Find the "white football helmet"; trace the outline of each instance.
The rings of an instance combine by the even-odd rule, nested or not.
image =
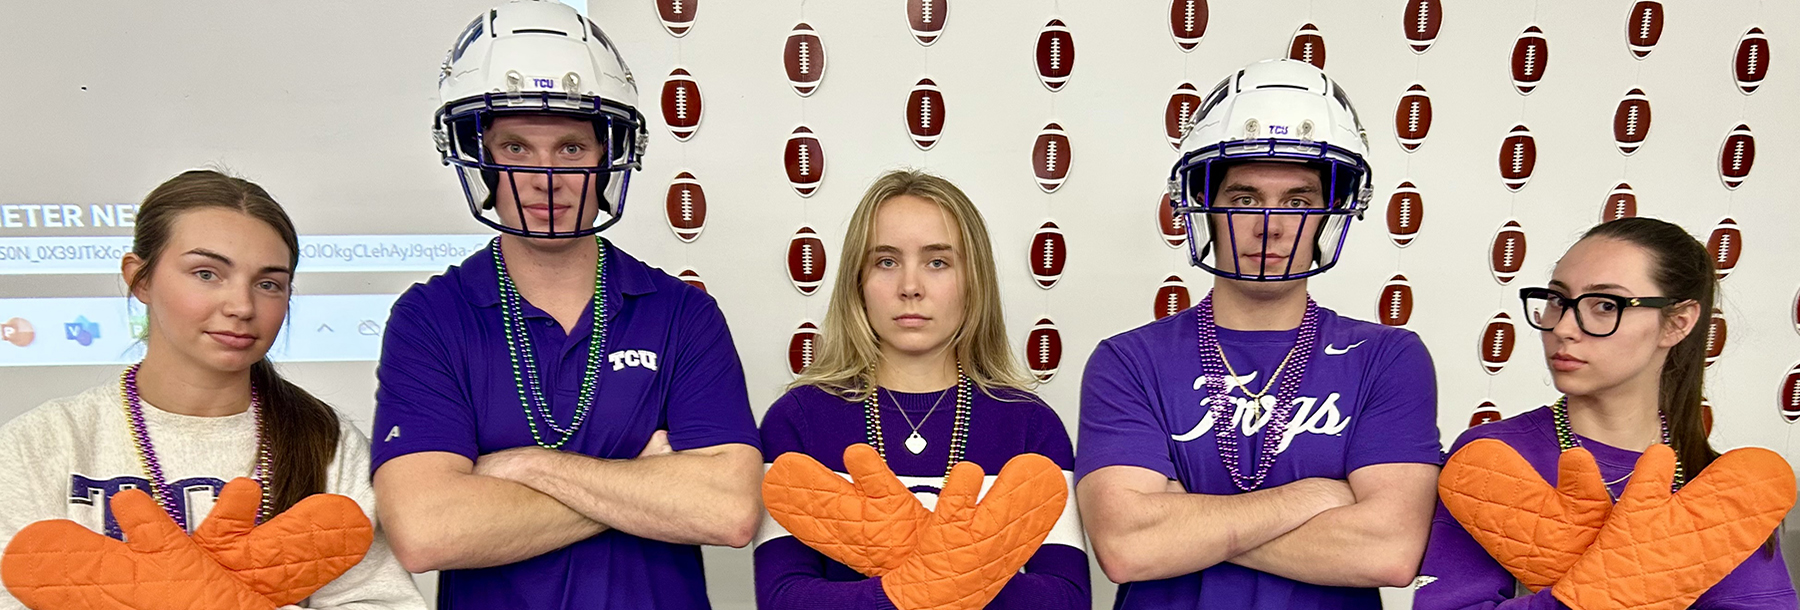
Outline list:
[[[1284,281],[1316,275],[1335,265],[1342,251],[1350,219],[1361,217],[1372,196],[1367,137],[1346,92],[1320,70],[1306,62],[1281,59],[1257,62],[1235,72],[1210,91],[1188,127],[1168,184],[1173,213],[1184,215],[1191,263],[1221,277],[1260,281]],[[1323,207],[1285,207],[1273,201],[1254,208],[1214,199],[1228,167],[1245,162],[1287,162],[1318,168],[1324,203]],[[1240,252],[1270,252],[1268,232],[1264,231],[1260,244],[1237,244],[1232,229],[1237,223],[1261,221],[1264,228],[1280,216],[1300,216],[1302,230],[1294,230],[1289,254],[1296,250],[1309,227],[1316,227],[1312,260],[1298,263],[1290,256],[1284,269],[1257,268],[1254,273],[1243,272],[1237,264],[1220,264],[1220,252],[1234,262]],[[1220,236],[1214,222],[1223,223],[1226,235]],[[1198,238],[1199,229],[1207,233],[1203,244]]]
[[[439,80],[440,106],[435,115],[433,136],[444,163],[456,167],[472,214],[482,222],[502,232],[533,237],[574,237],[592,235],[616,223],[621,218],[631,171],[639,168],[648,140],[643,118],[637,109],[638,93],[631,72],[601,29],[570,6],[555,1],[515,0],[479,14],[459,35],[443,63]],[[519,166],[496,163],[483,144],[483,134],[496,117],[508,114],[558,115],[591,121],[604,150],[600,165],[588,168]],[[513,180],[500,181],[501,173],[535,173],[550,176],[584,175],[581,200],[573,209],[583,218],[591,201],[599,202],[595,225],[570,231],[534,230],[505,226],[493,212],[495,188],[518,188]]]

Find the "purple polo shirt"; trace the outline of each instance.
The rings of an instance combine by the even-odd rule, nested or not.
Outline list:
[[[709,295],[637,260],[609,243],[606,266],[607,358],[602,360],[591,415],[562,450],[603,458],[635,458],[657,429],[667,429],[675,451],[733,443],[759,446],[758,432],[748,402],[745,378],[722,312]],[[534,443],[519,399],[502,324],[495,264],[486,247],[457,266],[408,290],[394,305],[384,334],[376,399],[372,469],[400,455],[431,451],[451,452],[468,458]],[[699,546],[665,543],[611,530],[563,548],[518,563],[481,569],[442,571],[439,583],[439,608],[601,609],[708,609]],[[526,302],[523,310],[555,421],[566,426],[575,411],[593,329],[592,302],[567,335],[551,316]]]
[[[1342,479],[1361,467],[1387,463],[1440,463],[1434,370],[1426,348],[1413,332],[1342,317],[1325,308],[1320,311],[1317,341],[1295,398],[1291,423],[1284,431],[1252,419],[1212,421],[1202,401],[1207,398],[1197,346],[1197,310],[1192,308],[1102,341],[1090,357],[1083,380],[1076,477],[1113,465],[1140,466],[1181,482],[1189,492],[1219,495],[1242,494],[1221,462],[1217,433],[1237,434],[1243,472],[1252,472],[1265,434],[1284,433],[1287,437],[1260,488],[1269,488],[1311,477]],[[1223,562],[1199,572],[1162,580],[1128,583],[1119,587],[1115,608],[1197,609],[1380,608],[1378,589],[1313,585]],[[1241,383],[1258,392],[1293,346],[1299,331],[1236,331],[1219,328],[1218,338]]]
[[[1418,610],[1477,609],[1536,610],[1566,609],[1548,588],[1534,594],[1517,586],[1516,579],[1488,554],[1439,501],[1413,604]],[[1751,610],[1793,610],[1800,604],[1777,545],[1768,545],[1752,554],[1692,604],[1692,608]],[[1499,439],[1518,452],[1549,485],[1557,484],[1560,451],[1550,410],[1546,407],[1466,430],[1454,444],[1453,451],[1479,438]],[[1614,495],[1622,494],[1641,452],[1620,449],[1579,436],[1581,443],[1593,456],[1604,481],[1616,481],[1608,489]]]

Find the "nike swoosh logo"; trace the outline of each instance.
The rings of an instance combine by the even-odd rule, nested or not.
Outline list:
[[[1366,342],[1366,341],[1359,341],[1346,347],[1340,349],[1328,344],[1324,349],[1324,353],[1327,355],[1341,355],[1345,354]]]

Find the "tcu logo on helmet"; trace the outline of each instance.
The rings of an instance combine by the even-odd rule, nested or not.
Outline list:
[[[618,371],[628,367],[644,368],[653,371],[657,370],[657,360],[658,356],[655,352],[647,350],[622,350],[607,354],[613,371]]]

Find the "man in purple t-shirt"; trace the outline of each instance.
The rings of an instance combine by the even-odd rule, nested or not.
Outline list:
[[[1411,332],[1338,316],[1309,299],[1305,279],[1336,265],[1350,220],[1361,215],[1371,196],[1366,137],[1346,94],[1319,70],[1303,62],[1274,59],[1237,70],[1209,94],[1188,131],[1171,179],[1171,204],[1187,221],[1192,262],[1217,276],[1212,293],[1197,306],[1103,341],[1089,359],[1083,383],[1076,471],[1079,507],[1099,564],[1111,580],[1120,583],[1117,608],[1379,608],[1378,586],[1406,586],[1416,574],[1428,532],[1440,454],[1435,419],[1435,384],[1431,361],[1421,341]]]
[[[473,215],[504,234],[465,261],[402,295],[390,313],[379,366],[372,463],[381,519],[399,560],[413,572],[441,570],[438,608],[614,609],[707,609],[699,544],[746,546],[757,524],[760,454],[744,376],[721,311],[707,294],[649,266],[596,236],[619,219],[630,171],[638,168],[647,138],[632,76],[598,26],[561,2],[511,2],[481,14],[457,38],[442,69],[435,137],[446,164],[456,168]]]

